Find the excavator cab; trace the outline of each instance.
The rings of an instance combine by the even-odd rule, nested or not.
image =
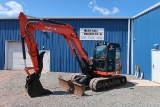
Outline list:
[[[119,44],[115,43],[109,43],[105,42],[105,43],[100,45],[100,44],[97,43],[95,46],[93,60],[93,70],[97,70],[103,72],[113,72],[119,70],[121,66],[120,63],[121,65],[121,49]]]

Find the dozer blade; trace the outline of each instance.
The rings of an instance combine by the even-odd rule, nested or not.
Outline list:
[[[46,89],[44,89],[39,79],[40,78],[37,78],[33,80],[27,80],[26,83],[25,88],[28,93],[29,96],[33,98],[33,97],[37,97],[45,95],[51,94],[52,92]]]
[[[84,94],[85,86],[86,85],[75,83],[77,82],[71,82],[71,81],[60,78],[58,78],[59,80],[59,86],[66,91],[76,95],[77,96],[82,96]]]

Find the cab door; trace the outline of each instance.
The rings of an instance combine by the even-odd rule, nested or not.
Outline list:
[[[118,71],[120,69],[121,65],[121,52],[120,45],[118,44],[110,44],[109,46],[108,44],[107,51],[108,49],[107,54],[107,71],[110,72]]]

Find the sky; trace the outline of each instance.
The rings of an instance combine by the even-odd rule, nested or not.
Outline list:
[[[0,0],[0,18],[5,17],[5,18],[12,17],[18,17],[18,16],[20,12],[24,12],[27,15],[37,17],[132,17],[146,9],[154,5],[159,2],[160,2],[160,0],[12,0]]]

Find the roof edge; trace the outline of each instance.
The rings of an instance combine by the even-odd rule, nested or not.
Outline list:
[[[134,16],[133,15],[133,19],[134,19],[141,16],[142,15],[143,15],[149,12],[154,9],[159,7],[160,6],[160,2],[159,2],[154,5],[139,13]]]
[[[73,16],[75,17],[28,17],[28,19],[132,19],[132,17],[77,17]],[[17,20],[18,18],[19,17],[15,18],[17,17],[10,18],[12,17],[8,18],[7,18],[3,17],[5,18],[0,18],[0,20]]]

